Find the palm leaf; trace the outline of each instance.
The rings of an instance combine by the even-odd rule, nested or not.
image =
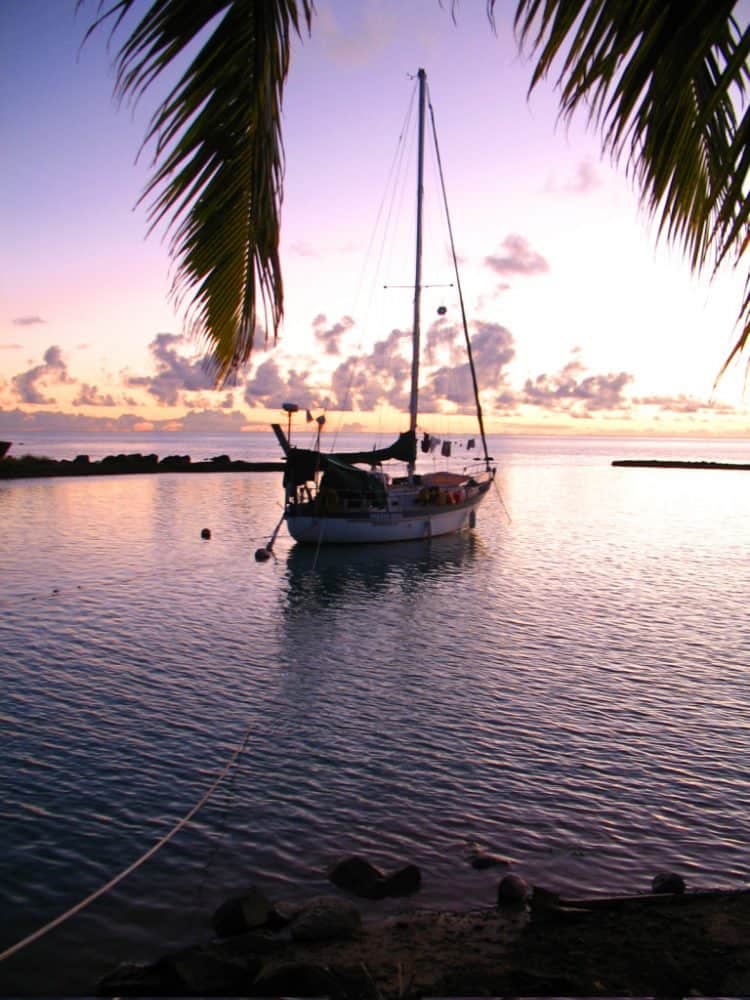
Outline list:
[[[747,62],[750,51],[750,28],[741,29],[732,14],[736,0],[518,0],[515,23],[521,42],[536,54],[530,90],[558,64],[562,116],[568,118],[583,104],[587,107],[589,120],[601,131],[604,149],[617,161],[624,157],[649,214],[657,221],[657,234],[682,247],[694,270],[701,271],[711,259],[714,270],[729,257],[736,266],[747,248],[750,218],[747,176],[750,163],[750,118],[747,109],[741,117],[750,78]],[[745,347],[750,335],[750,280],[739,313],[741,333],[723,368]],[[487,0],[490,18],[497,0]]]
[[[192,330],[208,341],[219,383],[250,357],[260,302],[265,312],[265,329],[276,336],[283,312],[283,288],[279,252],[284,155],[280,124],[283,89],[289,66],[291,34],[300,32],[300,14],[309,30],[313,9],[312,0],[154,0],[119,50],[116,62],[116,94],[136,100],[180,58],[190,60],[186,70],[153,114],[143,145],[154,147],[154,171],[142,197],[149,201],[150,227],[164,225],[170,236],[170,254],[175,266],[172,293],[185,312]],[[114,35],[134,8],[137,0],[101,0],[98,16],[88,33],[108,22]]]

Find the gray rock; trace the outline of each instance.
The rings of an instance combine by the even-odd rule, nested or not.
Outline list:
[[[329,880],[339,888],[366,899],[377,900],[387,897],[404,896],[418,891],[421,886],[421,874],[419,868],[412,864],[406,865],[389,875],[385,874],[365,859],[354,856],[343,860],[331,868],[328,873]]]
[[[271,903],[259,888],[251,886],[246,892],[228,899],[216,910],[211,919],[211,924],[218,937],[226,937],[262,927],[267,923],[272,909]]]
[[[498,907],[506,905],[517,905],[525,903],[529,898],[531,893],[531,889],[526,881],[518,875],[508,874],[498,884],[497,901]]]
[[[674,872],[657,874],[652,880],[652,892],[658,894],[663,893],[682,894],[685,892],[686,886],[683,878]]]
[[[418,891],[421,887],[421,873],[418,867],[412,864],[409,864],[386,877],[385,882],[383,887],[384,895],[392,897],[409,895]]]
[[[157,997],[186,995],[186,985],[174,968],[161,962],[146,965],[130,963],[122,963],[99,980],[96,990],[96,996],[110,996]]]
[[[286,928],[301,912],[304,908],[304,903],[297,901],[277,901],[273,906],[268,922],[269,928],[273,930],[280,930]]]
[[[251,995],[267,997],[271,996],[290,995],[300,997],[317,997],[321,996],[334,997],[340,996],[340,990],[336,979],[326,967],[315,963],[297,962],[289,962],[268,966],[263,969],[252,984]]]
[[[266,956],[278,951],[291,942],[291,937],[287,932],[274,933],[263,930],[257,930],[231,936],[212,942],[210,947],[213,953],[221,956],[225,956],[230,960],[252,956]]]
[[[262,964],[261,959],[250,956],[231,958],[218,952],[198,947],[184,949],[163,959],[158,963],[171,966],[185,985],[187,994],[207,996],[230,995],[246,992],[250,984],[260,971]]]
[[[340,861],[329,870],[328,875],[329,880],[339,888],[367,899],[379,899],[384,897],[385,877],[382,872],[365,859],[354,856]]]
[[[290,924],[289,931],[294,941],[301,942],[309,942],[352,937],[361,927],[361,917],[359,911],[351,902],[332,896],[318,896],[308,901],[301,912]]]

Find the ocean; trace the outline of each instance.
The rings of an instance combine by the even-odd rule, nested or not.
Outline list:
[[[136,860],[196,804],[245,739],[239,763],[195,817],[157,854],[101,899],[0,966],[0,994],[92,994],[99,977],[122,961],[144,962],[208,936],[211,911],[230,894],[256,883],[278,900],[331,892],[325,871],[337,859],[356,853],[387,870],[412,862],[422,870],[422,890],[406,900],[361,903],[365,917],[407,908],[491,906],[505,870],[564,895],[647,891],[656,872],[677,871],[690,887],[746,888],[750,882],[750,629],[745,605],[750,582],[750,476],[748,472],[611,468],[612,459],[653,457],[750,462],[750,446],[742,440],[492,437],[499,490],[484,501],[473,533],[418,543],[318,551],[295,547],[283,528],[268,563],[253,559],[281,517],[281,476],[267,473],[73,478],[0,482],[0,788],[0,951],[66,910]],[[239,435],[32,439],[14,443],[12,452],[68,457],[128,452],[278,459],[273,435]],[[473,843],[506,857],[510,867],[477,871],[467,861]]]

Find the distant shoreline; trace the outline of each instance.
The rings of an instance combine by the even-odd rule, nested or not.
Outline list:
[[[208,461],[192,462],[190,455],[170,455],[161,459],[155,454],[144,455],[138,453],[112,455],[93,461],[86,455],[80,455],[71,460],[64,459],[60,460],[27,455],[19,458],[7,457],[0,459],[0,479],[99,476],[145,474],[174,473],[279,472],[284,470],[286,463],[278,461],[253,461],[233,460],[227,455],[219,455]]]
[[[648,468],[673,468],[739,470],[750,470],[750,464],[704,461],[662,460],[614,460],[611,464],[615,467]]]

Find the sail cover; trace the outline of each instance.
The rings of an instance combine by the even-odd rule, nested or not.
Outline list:
[[[416,435],[411,430],[400,434],[397,440],[391,445],[385,448],[356,452],[341,452],[326,454],[319,451],[289,447],[286,453],[286,470],[284,480],[285,486],[297,486],[313,480],[317,472],[326,471],[330,463],[340,470],[340,466],[361,464],[373,467],[389,460],[395,460],[407,463],[414,461],[416,456]]]

